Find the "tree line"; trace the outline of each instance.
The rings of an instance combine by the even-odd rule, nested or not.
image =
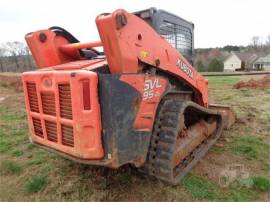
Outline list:
[[[196,63],[196,67],[199,72],[223,72],[224,66],[223,62],[218,59],[215,58],[211,60],[207,67],[203,64],[201,60],[200,60]]]
[[[268,37],[257,36],[253,36],[250,40],[250,43],[246,46],[228,45],[227,45],[223,47],[217,47],[214,49],[218,49],[221,51],[229,51],[227,52],[236,51],[246,50],[253,51],[257,50],[264,51],[269,51],[270,47],[270,35],[266,36]],[[195,50],[197,54],[198,53],[208,52],[214,48],[198,48]]]
[[[223,61],[229,56],[230,56],[231,52],[237,52],[248,53],[257,54],[261,56],[267,55],[270,54],[270,35],[268,35],[268,36],[264,38],[260,36],[254,36],[252,37],[248,46],[227,45],[223,47],[209,48],[201,48],[195,49],[194,60],[194,65],[198,71],[203,72],[207,71],[212,72],[214,72],[223,71],[224,67]]]
[[[0,43],[0,71],[3,72],[19,72],[28,71],[34,69],[35,65],[29,49],[27,45],[25,43],[17,41],[12,42]]]
[[[253,36],[251,39],[251,41],[250,46],[254,48],[269,48],[270,46],[270,35],[268,35],[265,40],[263,37],[259,36]]]

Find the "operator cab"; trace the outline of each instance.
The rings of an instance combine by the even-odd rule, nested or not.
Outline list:
[[[155,30],[160,34],[175,48],[192,64],[192,58],[194,50],[194,24],[177,16],[166,11],[154,8],[151,8],[144,10],[133,13],[145,21]]]

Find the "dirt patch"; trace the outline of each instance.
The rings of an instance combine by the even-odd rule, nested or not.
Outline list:
[[[0,97],[0,103],[6,99],[6,97]]]
[[[268,202],[270,197],[270,192],[266,192],[268,193],[263,193],[261,198],[256,200],[255,202]]]
[[[200,162],[196,167],[195,169],[196,173],[197,173],[208,178],[212,180],[218,184],[219,183],[219,179],[221,175],[222,171],[224,171],[228,165],[236,164],[236,163],[240,164],[244,164],[244,160],[240,157],[229,153],[227,152],[217,153],[213,152],[209,152]]]
[[[15,90],[17,92],[21,92],[23,91],[23,87],[22,83],[21,78],[19,75],[9,76],[4,75],[0,75],[0,85],[2,85],[4,87],[11,88]]]
[[[270,75],[266,75],[266,76],[262,78],[257,80],[251,79],[245,82],[243,81],[241,81],[235,84],[233,87],[235,89],[247,88],[248,89],[255,89],[259,87],[270,87]]]

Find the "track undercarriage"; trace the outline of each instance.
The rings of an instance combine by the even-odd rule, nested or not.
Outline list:
[[[164,99],[160,105],[156,120],[146,163],[143,170],[147,173],[157,178],[168,182],[171,184],[177,184],[186,173],[195,165],[217,140],[220,136],[223,128],[222,123],[222,115],[216,111],[204,108],[190,101],[189,96],[185,93],[177,95],[169,96]]]

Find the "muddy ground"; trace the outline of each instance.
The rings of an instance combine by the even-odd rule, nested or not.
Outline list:
[[[3,74],[1,75],[0,73],[0,85],[1,83],[2,87],[5,87],[9,89],[13,89],[16,92],[22,92],[23,90],[22,86],[22,82],[19,74],[15,75],[9,74]]]
[[[256,79],[251,79],[247,81],[240,81],[232,86],[234,87],[232,88],[239,89],[245,88],[248,89],[265,88],[269,88],[270,86],[270,75],[266,75],[262,78]]]
[[[0,201],[134,201],[256,201],[269,201],[270,195],[270,160],[269,156],[270,150],[270,87],[252,89],[245,88],[239,89],[233,89],[233,85],[241,80],[258,79],[262,76],[209,77],[209,85],[210,99],[212,103],[228,104],[235,110],[238,116],[238,122],[229,130],[224,132],[223,136],[207,154],[183,180],[180,185],[173,187],[143,175],[131,166],[126,166],[116,170],[99,167],[81,165],[42,150],[29,143],[26,117],[20,83],[17,76],[7,75],[0,77]]]

